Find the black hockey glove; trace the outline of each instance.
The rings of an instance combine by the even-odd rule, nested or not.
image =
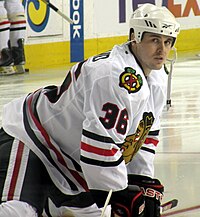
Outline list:
[[[160,217],[160,208],[162,197],[163,197],[164,187],[160,182],[158,179],[152,179],[149,177],[137,175],[129,175],[128,178],[128,183],[132,185],[138,185],[141,189],[145,198],[145,217]]]
[[[111,197],[110,202],[112,209],[112,217],[144,217],[144,205],[145,207],[144,197],[141,190],[138,186],[134,185],[129,185],[126,189],[121,191],[113,192]],[[106,199],[104,193],[106,192],[96,190],[91,190],[91,192],[95,201],[99,207],[103,207],[102,201],[102,197],[104,197],[104,204]],[[105,194],[108,195],[108,192]]]
[[[112,198],[112,204],[111,202],[112,210],[112,216],[115,217],[117,216],[122,217],[144,217],[144,205],[145,207],[144,198],[142,192],[138,186],[134,185],[130,185],[125,191],[117,196],[117,198]]]

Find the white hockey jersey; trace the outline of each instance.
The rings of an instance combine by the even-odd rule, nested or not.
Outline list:
[[[114,189],[113,191],[121,190],[127,187],[127,172],[153,176],[153,161],[155,149],[158,142],[157,138],[159,130],[159,118],[166,100],[166,94],[167,76],[164,69],[154,71],[146,78],[133,55],[130,51],[128,45],[124,45],[116,46],[110,51],[91,58],[83,62],[78,63],[72,67],[61,86],[49,86],[42,88],[19,99],[16,99],[4,106],[3,113],[3,128],[9,134],[17,138],[27,145],[42,161],[46,167],[53,181],[61,191],[67,194],[76,194],[89,189],[106,190]]]

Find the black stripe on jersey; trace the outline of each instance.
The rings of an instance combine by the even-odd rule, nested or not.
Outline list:
[[[12,28],[11,26],[10,31],[12,31],[25,30],[26,30],[26,27],[24,27]]]
[[[153,136],[158,136],[159,134],[159,130],[155,130],[157,131],[150,131],[148,134],[148,135]]]
[[[72,81],[71,75],[71,71],[69,71],[67,75],[60,88],[59,94],[58,91],[58,86],[53,85],[44,87],[44,90],[46,90],[46,93],[45,94],[48,98],[51,103],[56,103],[64,92],[68,89]]]
[[[67,181],[70,186],[72,190],[78,190],[78,189],[74,183],[69,179],[57,165],[52,158],[48,150],[39,140],[34,133],[29,124],[26,109],[26,102],[25,100],[23,108],[24,120],[24,126],[26,130],[27,133],[31,139],[38,148],[46,157],[49,161],[62,175]]]
[[[120,160],[110,162],[100,161],[84,157],[85,156],[81,156],[80,159],[81,161],[87,164],[98,166],[105,167],[113,167],[117,166],[124,160],[123,156],[118,159]]]
[[[106,143],[114,143],[115,145],[115,143],[111,137],[100,136],[100,135],[87,131],[83,129],[82,133],[84,136],[94,140]]]
[[[83,63],[87,60],[84,61],[79,63],[77,68],[74,73],[75,75],[76,81],[81,73],[81,70]]]
[[[10,30],[10,27],[5,28],[1,29],[0,28],[0,32],[6,31]]]
[[[48,98],[48,100],[52,103],[56,103],[64,92],[68,89],[72,81],[71,74],[70,70],[66,77],[60,88],[59,94],[58,91],[58,86],[53,85],[44,87],[44,90],[46,90],[45,94]]]
[[[141,150],[149,152],[153,154],[155,154],[155,150],[150,149],[146,147],[141,147]]]
[[[67,90],[72,82],[71,71],[69,71],[66,77],[61,86],[60,94],[58,95],[60,95]]]
[[[76,171],[81,172],[82,172],[81,166],[75,161],[72,157],[61,150],[61,151],[63,154],[64,155],[72,161],[74,168],[75,166]]]
[[[36,98],[34,103],[33,106],[33,113],[36,118],[36,119],[40,121],[39,116],[37,112],[36,106],[37,108],[37,102],[39,98],[40,94],[38,94],[37,98]]]
[[[50,102],[53,103],[57,102],[60,96],[56,93],[58,93],[58,87],[54,85],[50,86],[48,86],[44,87],[44,90],[46,90],[45,94]]]

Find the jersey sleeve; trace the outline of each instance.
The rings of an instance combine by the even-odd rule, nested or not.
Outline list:
[[[140,91],[131,95],[126,89],[120,87],[119,84],[120,71],[114,70],[107,65],[105,67],[101,65],[100,69],[106,71],[106,73],[96,72],[94,77],[92,82],[90,81],[91,77],[86,78],[84,83],[88,89],[86,92],[84,106],[85,119],[83,123],[83,131],[81,141],[81,166],[89,187],[91,189],[103,190],[108,191],[111,189],[115,191],[121,190],[127,187],[127,169],[122,154],[118,145],[123,142],[126,136],[132,122],[139,109],[144,106],[144,101]],[[90,87],[90,83],[93,85]]]
[[[159,143],[160,123],[160,117],[162,113],[166,100],[167,88],[167,75],[163,69],[159,70],[161,71],[156,71],[152,72],[152,73],[149,83],[151,94],[147,109],[153,111],[154,117],[155,118],[152,126],[142,146],[131,162],[127,167],[128,167],[128,173],[131,174],[135,174],[148,176],[152,178],[154,177],[154,160],[156,152],[157,147]]]

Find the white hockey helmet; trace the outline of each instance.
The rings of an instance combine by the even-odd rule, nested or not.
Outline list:
[[[173,14],[165,7],[159,7],[152,4],[148,3],[144,4],[134,11],[131,17],[129,25],[131,31],[132,28],[134,30],[136,42],[139,43],[141,40],[144,32],[149,32],[163,35],[170,36],[176,39],[180,31],[180,25],[176,20]]]

